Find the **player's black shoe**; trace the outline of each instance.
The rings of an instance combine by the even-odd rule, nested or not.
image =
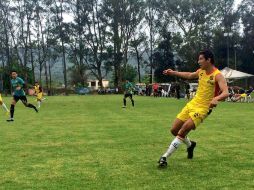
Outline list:
[[[159,165],[158,166],[162,168],[167,166],[167,162],[166,157],[161,157],[158,162]]]
[[[38,113],[38,110],[35,106],[34,110]]]
[[[15,120],[12,118],[10,118],[5,121],[9,122],[13,122]]]
[[[196,142],[192,141],[191,141],[191,146],[188,148],[187,149],[188,154],[187,157],[188,159],[192,159],[193,157],[193,153],[194,149],[196,146]]]

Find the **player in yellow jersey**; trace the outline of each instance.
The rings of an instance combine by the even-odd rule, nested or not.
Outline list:
[[[195,130],[198,126],[209,114],[213,108],[217,106],[218,102],[227,98],[229,94],[227,84],[225,79],[218,69],[214,65],[214,57],[213,53],[209,50],[204,50],[199,53],[198,62],[200,69],[193,73],[189,72],[179,72],[168,69],[163,71],[163,75],[175,76],[187,79],[198,79],[198,88],[195,96],[182,110],[177,116],[171,128],[171,132],[175,137],[169,146],[167,150],[161,157],[158,162],[159,163],[159,167],[163,167],[167,166],[167,157],[171,156],[179,146],[183,143],[187,145],[187,151],[188,153],[187,158],[192,159],[193,157],[193,151],[196,145],[196,142],[190,140],[187,135],[191,130]]]
[[[9,111],[4,102],[3,101],[1,94],[0,95],[0,104],[3,108],[7,115],[9,115]]]
[[[36,80],[34,87],[36,97],[37,95],[36,101],[37,99],[37,108],[40,108],[43,96],[43,93],[42,88]]]

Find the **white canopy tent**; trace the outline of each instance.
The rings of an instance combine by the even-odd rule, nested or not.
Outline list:
[[[253,75],[239,71],[231,69],[232,68],[225,67],[225,68],[221,70],[222,75],[227,79],[229,80],[238,79],[242,79],[252,77],[254,77],[254,75]]]

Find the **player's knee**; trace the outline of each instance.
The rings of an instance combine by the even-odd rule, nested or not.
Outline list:
[[[186,136],[184,132],[183,134],[180,130],[177,135],[177,137],[179,137],[181,139],[185,139],[185,135]]]
[[[172,135],[177,136],[178,132],[176,129],[172,128],[171,127],[170,131]]]
[[[12,110],[10,111],[14,110],[15,105],[11,104],[10,110]]]
[[[185,137],[190,131],[195,129],[195,126],[189,125],[185,125],[178,131],[177,136],[179,136],[181,138],[185,138]]]

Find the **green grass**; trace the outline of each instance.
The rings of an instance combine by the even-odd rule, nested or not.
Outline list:
[[[186,103],[185,100],[145,97],[135,97],[137,107],[131,108],[129,99],[127,109],[122,109],[122,96],[70,96],[68,97],[49,97],[42,106],[40,113],[36,114],[33,110],[26,108],[20,103],[16,106],[15,122],[9,123],[5,122],[6,117],[2,111],[0,126],[0,189],[107,189],[111,190],[130,189],[192,189],[221,189],[227,190],[236,189],[254,189],[254,165],[253,152],[254,146],[253,103],[221,103],[198,129],[190,133],[189,137],[198,142],[193,161],[186,159],[186,148],[183,144],[169,160],[169,166],[163,170],[157,168],[157,161],[166,148],[173,137],[169,134],[169,128],[176,115]],[[10,98],[4,98],[6,104],[10,105]],[[31,97],[31,101],[35,103]]]

